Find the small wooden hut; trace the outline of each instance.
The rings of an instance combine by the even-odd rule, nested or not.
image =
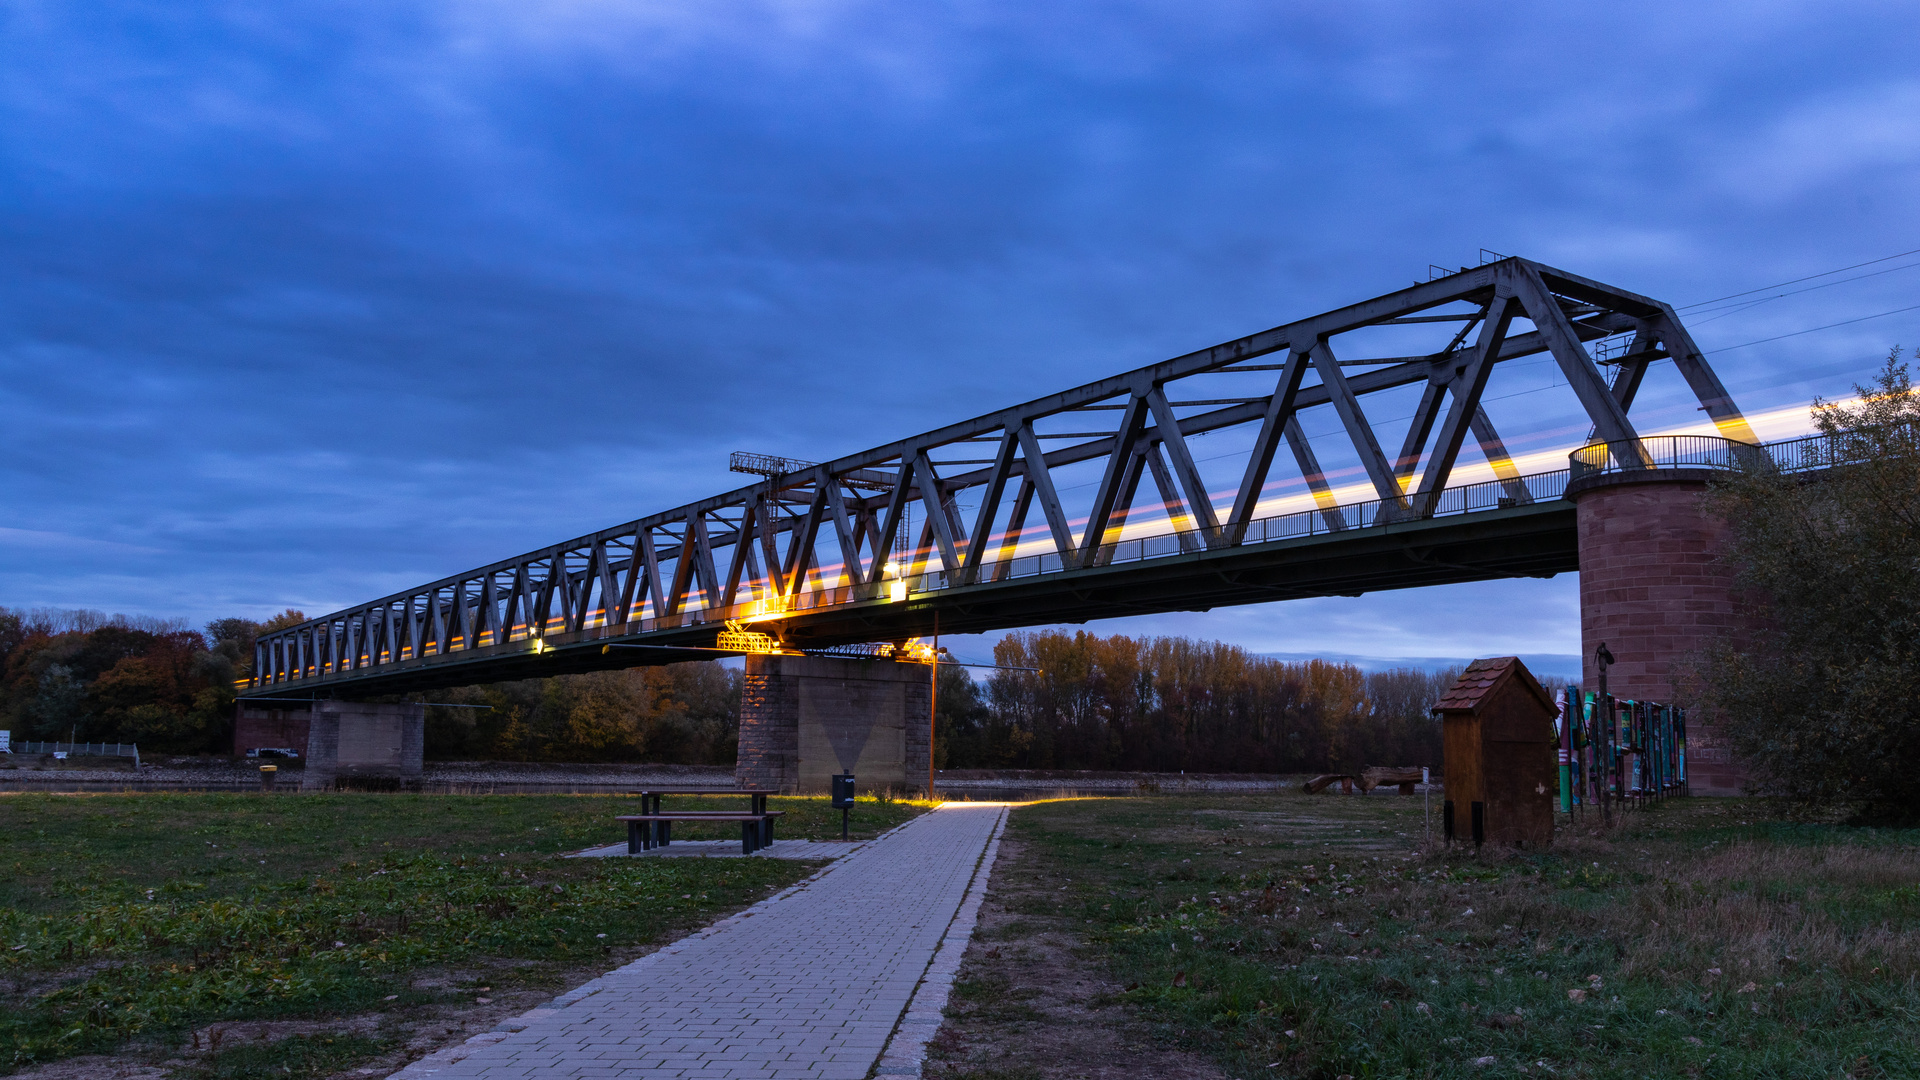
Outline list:
[[[1557,709],[1551,697],[1516,656],[1474,660],[1432,710],[1443,719],[1444,777],[1443,831],[1448,840],[1545,845],[1554,834],[1553,801],[1557,791],[1554,721]]]

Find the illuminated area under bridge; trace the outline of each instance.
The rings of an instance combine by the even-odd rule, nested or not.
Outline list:
[[[819,465],[754,454],[782,464],[758,483],[394,594],[262,637],[244,696],[362,696],[711,657],[729,619],[800,650],[921,636],[1033,625],[1571,571],[1579,564],[1567,468],[1522,475],[1482,405],[1512,360],[1547,357],[1592,427],[1589,471],[1732,467],[1758,440],[1670,305],[1524,259],[1507,258]],[[1650,363],[1669,359],[1721,436],[1693,444],[1641,438],[1628,417]],[[1330,415],[1335,435],[1308,439],[1301,418]],[[1365,407],[1377,402],[1376,415],[1410,411],[1386,436]]]

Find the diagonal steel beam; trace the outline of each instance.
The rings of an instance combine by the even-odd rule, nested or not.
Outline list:
[[[1284,430],[1286,439],[1317,506],[1330,531],[1343,531],[1346,527],[1344,516],[1313,450],[1296,417],[1289,417]]]
[[[1398,484],[1404,491],[1413,475],[1418,469],[1434,426],[1440,415],[1446,399],[1446,384],[1430,380],[1426,384],[1403,442],[1400,454],[1395,461],[1395,475]]]
[[[1157,447],[1136,443],[1127,456],[1115,508],[1103,532],[1100,545],[1095,551],[1095,560],[1089,565],[1100,566],[1109,565],[1123,534],[1138,492],[1138,487],[1144,471],[1147,451],[1157,454]]]
[[[1157,438],[1170,457],[1174,473],[1185,495],[1189,512],[1193,515],[1208,548],[1220,546],[1223,540],[1210,492],[1198,470],[1185,441],[1179,421],[1175,416],[1162,387],[1156,384],[1145,395],[1154,416]]]
[[[820,485],[789,545],[784,580],[786,588],[781,595],[789,598],[799,593],[815,561],[815,548],[820,527],[826,514],[828,501],[837,501],[829,485]]]
[[[1448,413],[1437,435],[1413,503],[1413,514],[1418,517],[1429,517],[1436,511],[1440,494],[1446,484],[1473,419],[1480,409],[1480,401],[1500,347],[1519,308],[1509,290],[1502,287],[1490,303],[1475,346],[1455,370]]]
[[[1471,427],[1482,452],[1503,488],[1515,505],[1526,505],[1533,502],[1531,494],[1527,489],[1502,440],[1482,407],[1476,407]]]
[[[1627,465],[1643,467],[1651,465],[1633,427],[1562,310],[1538,272],[1529,266],[1518,266],[1506,275],[1517,301],[1547,343],[1550,352],[1604,441],[1621,445]]]
[[[937,545],[943,571],[951,575],[960,569],[961,563],[953,528],[946,505],[946,492],[925,450],[921,449],[915,456],[915,471],[920,497],[927,514],[927,524]]]
[[[996,564],[991,579],[996,582],[1006,580],[1009,575],[1033,500],[1035,489],[1031,477],[1023,475],[1017,489],[1015,500],[1008,519],[996,559]]]
[[[1002,435],[993,466],[985,487],[959,578],[958,584],[970,584],[976,581],[988,547],[988,537],[1002,500],[1018,447],[1018,439],[1011,430]]]
[[[1315,370],[1354,446],[1363,467],[1381,500],[1394,511],[1404,510],[1404,495],[1391,463],[1387,459],[1355,395],[1325,339],[1321,338],[1311,343],[1309,351]]]
[[[864,577],[860,550],[860,541],[853,522],[847,512],[846,499],[839,490],[840,484],[829,484],[829,505],[841,553],[842,580],[848,585],[859,584]]]
[[[874,544],[873,564],[870,572],[869,583],[877,583],[882,580],[886,563],[895,545],[902,516],[905,512],[913,480],[917,452],[902,455],[900,469],[895,486],[886,508],[884,523]]]
[[[1081,538],[1077,562],[1081,566],[1091,566],[1106,537],[1109,521],[1113,515],[1130,471],[1137,483],[1136,445],[1144,429],[1149,410],[1145,396],[1137,393],[1129,397],[1115,437],[1115,446],[1109,457]],[[1123,507],[1120,512],[1124,521],[1125,511]]]
[[[1758,444],[1759,439],[1670,306],[1660,303],[1660,312],[1649,321],[1655,334],[1672,357],[1676,367],[1723,437],[1741,443]]]
[[[1156,439],[1146,447],[1143,455],[1161,500],[1162,506],[1173,529],[1183,552],[1190,553],[1200,550],[1204,544],[1198,523],[1189,511],[1162,453],[1160,444]]]
[[[1077,547],[1074,535],[1054,487],[1048,468],[1046,455],[1041,449],[1029,422],[1021,420],[1017,429],[1017,436],[1021,444],[1025,475],[1034,488],[1034,496],[1040,503],[1054,540],[1058,554],[1064,562],[1071,564]]]
[[[1310,361],[1303,351],[1294,348],[1289,353],[1268,403],[1228,520],[1226,543],[1231,545],[1240,543],[1257,509],[1275,455],[1287,425],[1294,417],[1300,385]]]

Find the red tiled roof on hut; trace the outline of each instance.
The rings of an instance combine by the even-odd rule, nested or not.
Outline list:
[[[1463,672],[1431,710],[1436,713],[1448,711],[1476,711],[1494,689],[1510,678],[1518,678],[1523,686],[1550,709],[1555,708],[1552,697],[1529,672],[1517,657],[1475,659]]]

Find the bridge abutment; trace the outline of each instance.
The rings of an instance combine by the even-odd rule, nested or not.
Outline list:
[[[927,769],[931,690],[928,665],[887,660],[785,655],[748,655],[745,660],[736,779],[740,786],[809,793],[826,792],[827,778],[844,770],[854,772],[860,790],[915,790],[924,786]]]
[[[1577,509],[1584,690],[1600,687],[1595,651],[1604,642],[1616,660],[1608,671],[1608,690],[1616,697],[1676,704],[1688,709],[1686,757],[1689,789],[1693,794],[1739,795],[1744,777],[1716,726],[1697,711],[1697,688],[1687,676],[1688,662],[1730,635],[1737,639],[1748,619],[1735,597],[1733,567],[1722,557],[1728,527],[1705,510],[1703,498],[1711,473],[1706,469],[1663,468],[1609,473],[1578,479],[1566,489]]]

